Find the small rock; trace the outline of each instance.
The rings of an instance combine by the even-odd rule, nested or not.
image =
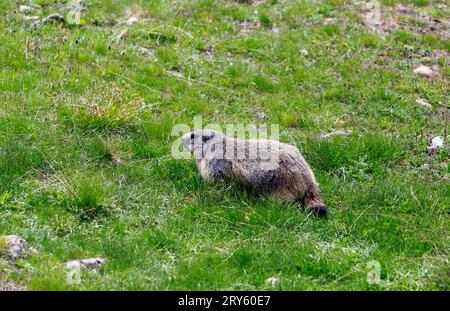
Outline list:
[[[69,1],[68,5],[69,9],[70,7],[74,8],[78,8],[79,9],[83,7],[84,7],[85,3],[85,1],[83,0],[72,0],[70,1]]]
[[[273,287],[279,284],[279,279],[275,277],[271,277],[265,280],[265,284]]]
[[[27,242],[23,239],[18,236],[14,235],[10,235],[6,236],[0,236],[0,254],[7,259],[14,261],[18,259],[24,255],[30,248]]]
[[[62,23],[66,20],[65,19],[62,15],[58,14],[54,14],[50,15],[43,20],[43,23],[53,22],[53,21],[57,22]]]
[[[307,50],[303,49],[302,49],[300,53],[304,56],[308,56],[309,54]]]
[[[10,281],[6,281],[0,280],[0,292],[3,291],[24,291],[27,289],[23,286]]]
[[[139,20],[137,16],[132,16],[130,17],[123,22],[124,24],[128,25],[132,25],[138,23]]]
[[[121,161],[120,157],[116,156],[113,156],[111,160],[113,165],[116,166],[120,166],[122,163],[122,159]]]
[[[65,266],[68,270],[74,269],[78,267],[82,270],[92,270],[102,265],[106,262],[106,260],[102,258],[88,258],[90,259],[86,259],[72,260],[67,262]]]
[[[40,22],[40,17],[38,16],[24,16],[24,20],[29,22],[36,23]]]
[[[330,132],[326,133],[322,133],[320,136],[320,138],[329,138],[333,136],[342,135],[346,135],[350,134],[350,131],[343,129],[337,129],[339,130],[334,130]]]
[[[260,119],[263,120],[268,120],[269,119],[269,115],[268,117],[265,113],[260,113],[259,116]]]
[[[417,98],[416,101],[416,102],[422,106],[429,108],[430,108],[433,106],[425,100],[421,98]]]
[[[139,54],[151,57],[151,58],[155,58],[155,56],[152,49],[150,48],[145,47],[141,46],[134,46],[134,47],[138,52]]]
[[[280,33],[281,29],[279,27],[273,26],[271,27],[271,31],[277,34]]]
[[[26,14],[27,14],[27,15],[32,13],[35,9],[32,7],[25,5],[21,5],[19,8],[19,12]]]
[[[444,143],[444,138],[441,136],[437,136],[432,139],[431,143],[428,148],[431,149],[435,149],[443,147]]]
[[[435,73],[430,67],[426,66],[421,66],[413,70],[413,73],[416,74],[428,77],[431,77],[435,75]]]

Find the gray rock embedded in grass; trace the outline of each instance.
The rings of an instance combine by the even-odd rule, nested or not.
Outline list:
[[[139,22],[139,20],[137,16],[131,16],[127,19],[123,22],[123,23],[127,25],[131,25],[135,24]]]
[[[413,73],[419,75],[421,75],[427,77],[432,77],[436,75],[436,74],[430,67],[426,66],[421,66],[413,70]]]
[[[333,136],[342,135],[348,135],[352,132],[351,131],[344,129],[338,129],[330,132],[324,133],[323,133],[318,137],[323,138],[329,138]]]
[[[88,258],[90,259],[86,259],[72,260],[67,262],[65,266],[68,270],[74,269],[79,267],[82,270],[92,270],[97,268],[106,263],[106,260],[102,258]]]
[[[26,289],[24,286],[17,284],[13,282],[9,281],[0,280],[0,291],[25,291]]]
[[[437,136],[432,139],[431,143],[428,148],[432,150],[435,149],[440,148],[444,146],[444,138],[441,136]]]
[[[416,101],[419,104],[424,107],[430,108],[433,106],[425,100],[421,98],[417,98]]]
[[[40,17],[38,16],[24,16],[24,20],[28,22],[37,23],[41,22],[40,21]]]
[[[14,235],[9,235],[5,236],[0,236],[0,256],[6,259],[14,261],[25,255],[30,249],[29,244],[23,239],[18,236]]]
[[[19,12],[25,14],[30,14],[35,11],[35,8],[34,8],[30,6],[25,5],[21,5],[19,8]]]

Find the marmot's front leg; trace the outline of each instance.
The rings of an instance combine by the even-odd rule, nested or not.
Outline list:
[[[205,180],[212,181],[223,179],[225,177],[231,175],[232,167],[231,163],[223,159],[202,159],[197,162],[199,168],[200,174]]]

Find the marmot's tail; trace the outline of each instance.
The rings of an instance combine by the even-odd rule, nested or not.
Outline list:
[[[304,205],[306,210],[314,213],[315,215],[320,216],[325,216],[327,213],[328,209],[317,190],[313,189],[315,190],[309,191],[307,191],[304,198]]]

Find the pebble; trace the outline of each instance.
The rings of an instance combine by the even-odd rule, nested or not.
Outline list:
[[[268,117],[265,113],[260,113],[259,116],[260,119],[263,120],[268,120],[269,119],[269,115]]]
[[[437,136],[433,138],[430,145],[429,144],[429,149],[435,149],[443,147],[444,143],[444,138],[441,136]]]

